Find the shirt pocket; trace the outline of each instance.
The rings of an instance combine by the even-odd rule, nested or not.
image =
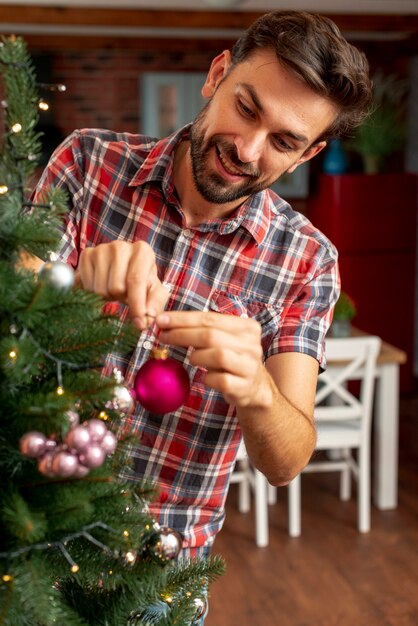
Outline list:
[[[275,335],[279,332],[282,321],[282,307],[250,297],[242,297],[220,290],[215,290],[210,300],[209,305],[210,310],[218,312],[222,314],[233,315],[245,318],[250,318],[255,320],[260,323],[262,335],[262,344],[263,352],[266,353]]]

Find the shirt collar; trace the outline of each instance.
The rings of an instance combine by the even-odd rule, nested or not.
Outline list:
[[[269,190],[264,190],[248,198],[231,217],[217,220],[213,220],[202,226],[201,230],[218,230],[220,234],[228,234],[233,232],[241,226],[246,229],[255,240],[258,245],[262,243],[269,229],[273,214],[278,212]],[[174,187],[172,177],[174,150],[179,142],[189,138],[191,125],[190,123],[167,137],[150,144],[150,150],[148,155],[141,166],[130,181],[129,186],[139,186],[152,181],[160,182],[167,198],[173,194]]]

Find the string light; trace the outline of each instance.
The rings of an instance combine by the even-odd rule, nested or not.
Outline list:
[[[125,560],[129,563],[134,563],[136,559],[136,554],[132,551],[128,551],[125,555]]]
[[[62,386],[58,386],[56,390],[56,394],[59,396],[62,396],[64,394],[64,390]]]
[[[13,580],[13,576],[9,575],[10,574],[6,574],[2,576],[2,580],[5,582],[11,582]]]
[[[21,132],[22,130],[22,125],[20,123],[16,123],[12,125],[11,129],[13,133],[17,134]]]
[[[50,109],[49,105],[46,101],[42,100],[38,103],[39,110],[46,111]]]
[[[106,411],[101,411],[98,416],[101,420],[105,421],[109,420],[109,417]]]
[[[9,189],[7,186],[8,185],[0,185],[0,195],[4,195],[8,193]]]
[[[9,356],[11,359],[15,359],[17,356],[17,352],[13,349],[9,352]]]
[[[77,573],[79,570],[79,566],[76,564],[75,564],[71,566],[71,572],[73,573]]]
[[[125,537],[129,537],[129,532],[128,530],[124,530],[123,534]]]

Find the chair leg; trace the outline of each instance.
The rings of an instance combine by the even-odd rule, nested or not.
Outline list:
[[[267,492],[267,478],[258,470],[254,468],[254,479],[255,505],[256,527],[256,545],[259,547],[263,547],[267,546],[269,541],[268,526],[268,515]]]
[[[267,492],[268,503],[269,505],[273,505],[277,503],[277,487],[274,486],[269,483],[268,482],[267,489],[268,494]]]
[[[350,457],[350,450],[345,448],[342,452],[342,456],[347,462],[346,467],[341,471],[340,478],[340,499],[344,501],[348,501],[351,496],[351,470],[348,462]]]
[[[359,450],[358,465],[359,466],[358,473],[358,528],[361,533],[366,533],[370,531],[371,504],[370,499],[370,484],[371,480],[370,475],[370,456],[366,446],[362,446]]]
[[[289,535],[292,537],[299,537],[301,534],[301,475],[299,474],[288,484],[288,517]]]
[[[248,474],[251,470],[249,467],[249,463],[248,459],[243,459],[239,461],[240,467],[240,471],[244,472],[245,478],[239,482],[238,489],[238,509],[240,513],[248,513],[250,510],[250,479]]]

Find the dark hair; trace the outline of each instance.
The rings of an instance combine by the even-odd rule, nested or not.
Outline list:
[[[334,22],[325,17],[301,11],[282,11],[278,10],[265,14],[255,21],[236,42],[231,50],[232,66],[243,61],[259,48],[270,48],[275,50],[277,58],[317,93],[328,98],[338,107],[339,113],[332,124],[316,141],[334,136],[348,135],[363,122],[370,110],[372,97],[372,87],[369,75],[369,64],[364,54],[355,47],[347,42]]]

